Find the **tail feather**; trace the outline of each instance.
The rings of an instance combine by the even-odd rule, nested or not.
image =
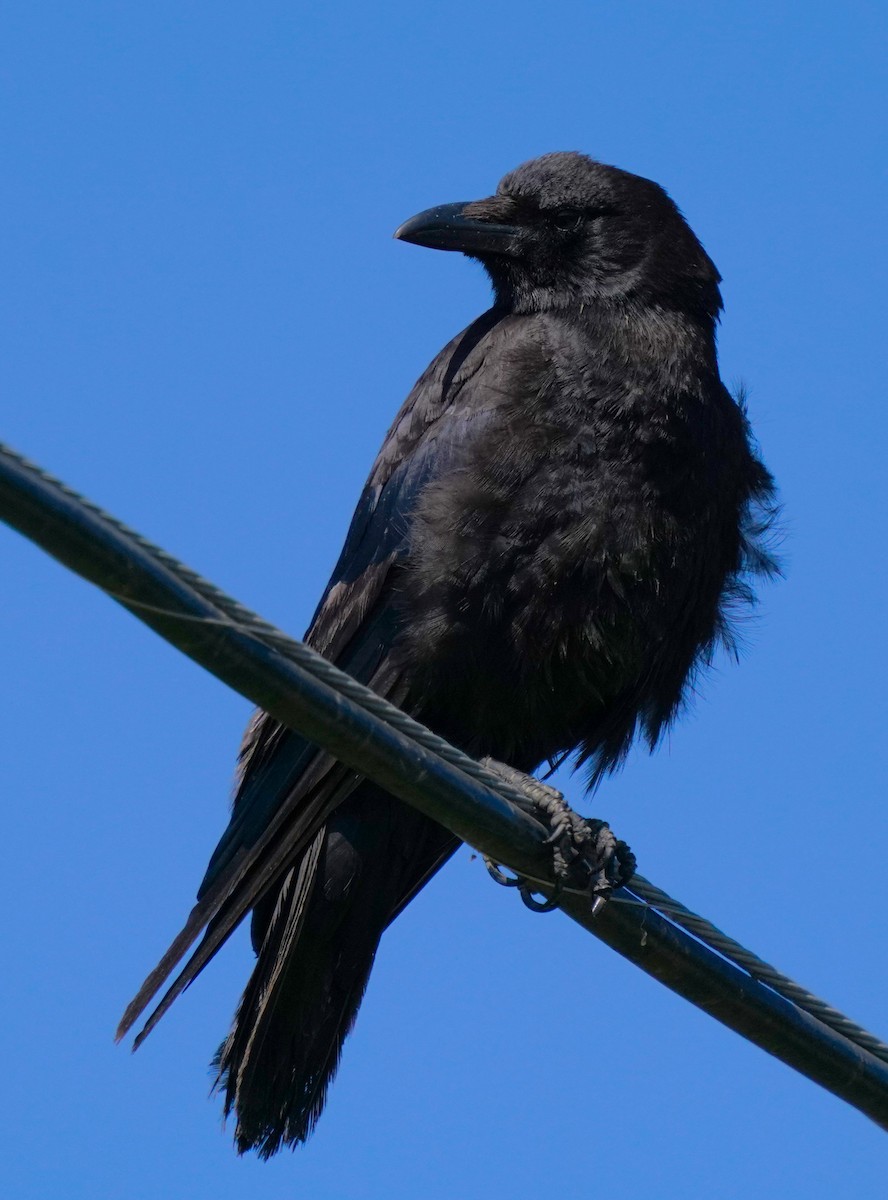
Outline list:
[[[281,997],[281,980],[294,952],[302,929],[316,879],[318,862],[326,839],[327,829],[323,828],[308,849],[301,863],[290,871],[281,888],[267,935],[260,950],[262,969],[253,972],[239,1007],[251,1015],[251,1020],[237,1022],[238,1044],[231,1047],[231,1056],[241,1062],[236,1081],[236,1088],[249,1087],[252,1082],[249,1073],[260,1052]]]
[[[252,1148],[267,1158],[283,1146],[306,1142],[323,1108],[328,1090],[365,991],[382,933],[406,900],[420,888],[459,844],[452,834],[366,782],[339,807],[280,885],[276,903],[265,910],[255,932],[259,954],[229,1036],[216,1055],[217,1086],[224,1094],[226,1115],[236,1114],[235,1140],[240,1153]]]
[[[307,1140],[321,1112],[347,1036],[353,1026],[368,980],[385,920],[385,913],[369,911],[363,903],[356,909],[347,894],[355,877],[347,875],[342,893],[327,898],[325,884],[343,882],[339,863],[331,872],[329,858],[343,847],[330,844],[327,829],[322,829],[297,868],[292,869],[285,880],[252,975],[239,1006],[231,1032],[213,1061],[218,1074],[217,1087],[225,1093],[225,1114],[236,1113],[235,1139],[239,1153],[254,1148],[266,1159],[284,1144],[298,1144]]]

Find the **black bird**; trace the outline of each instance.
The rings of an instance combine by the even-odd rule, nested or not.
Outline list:
[[[720,275],[669,196],[655,183],[574,153],[552,153],[508,173],[491,198],[430,209],[400,226],[396,238],[480,259],[493,284],[494,306],[443,348],[419,380],[396,417],[369,476],[336,567],[306,637],[314,648],[470,753],[494,758],[524,772],[568,753],[588,765],[590,784],[620,763],[637,732],[653,746],[678,710],[689,682],[720,640],[731,642],[731,608],[751,598],[749,576],[774,569],[761,540],[773,502],[772,478],[755,454],[745,413],[719,380],[715,342]],[[127,1011],[120,1033],[128,1029],[201,929],[205,938],[150,1020],[148,1029],[250,910],[257,963],[216,1063],[240,1151],[255,1147],[263,1156],[308,1137],[320,1113],[385,928],[456,849],[455,837],[259,712],[245,733],[232,819],[210,862],[189,922]]]

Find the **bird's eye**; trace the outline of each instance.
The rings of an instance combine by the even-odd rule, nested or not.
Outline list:
[[[567,233],[572,233],[578,231],[582,223],[583,219],[582,214],[576,210],[568,209],[564,209],[554,213],[550,219],[553,227],[560,232]]]

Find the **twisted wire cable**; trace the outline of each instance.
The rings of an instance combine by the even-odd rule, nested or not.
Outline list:
[[[635,894],[639,900],[655,909],[753,977],[816,1018],[882,1060],[888,1062],[888,1045],[836,1009],[789,978],[736,941],[705,918],[689,909],[646,879],[635,875],[625,890]],[[617,894],[613,899],[632,903],[630,899]]]
[[[530,811],[527,795],[334,665],[304,643],[291,638],[165,551],[48,472],[0,442],[0,453],[104,522],[153,559],[218,610],[221,618],[193,617],[167,609],[159,610],[171,618],[229,625],[258,639],[361,707],[526,812]],[[888,1045],[738,943],[705,918],[691,910],[637,873],[628,885],[612,894],[610,902],[636,904],[650,907],[691,934],[711,950],[821,1022],[883,1061],[888,1063]],[[116,593],[115,598],[130,609],[153,607]],[[528,881],[551,889],[552,881],[524,876]],[[566,887],[562,890],[576,893],[580,890]]]

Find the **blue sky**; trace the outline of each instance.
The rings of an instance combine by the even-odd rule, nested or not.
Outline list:
[[[488,303],[484,276],[474,264],[391,241],[397,223],[430,204],[484,195],[518,162],[550,149],[580,149],[665,184],[724,274],[723,375],[748,387],[752,419],[784,500],[786,581],[767,588],[740,667],[723,661],[655,757],[638,753],[592,802],[635,847],[644,873],[873,1030],[888,1036],[885,679],[886,518],[884,49],[887,19],[881,3],[406,4],[52,3],[7,3],[0,28],[3,437],[292,632],[301,634],[337,554],[356,497],[391,415],[430,356]],[[878,1196],[884,1188],[885,1136],[863,1117],[674,997],[559,916],[532,917],[463,851],[389,931],[326,1113],[310,1146],[266,1164],[235,1157],[209,1089],[208,1065],[250,968],[246,938],[238,937],[134,1057],[110,1039],[121,1009],[182,920],[224,820],[233,758],[249,706],[14,534],[0,528],[4,572],[0,880],[5,972],[0,1030],[4,1068],[2,1194],[18,1198],[375,1197],[518,1197],[564,1190],[709,1198]]]

